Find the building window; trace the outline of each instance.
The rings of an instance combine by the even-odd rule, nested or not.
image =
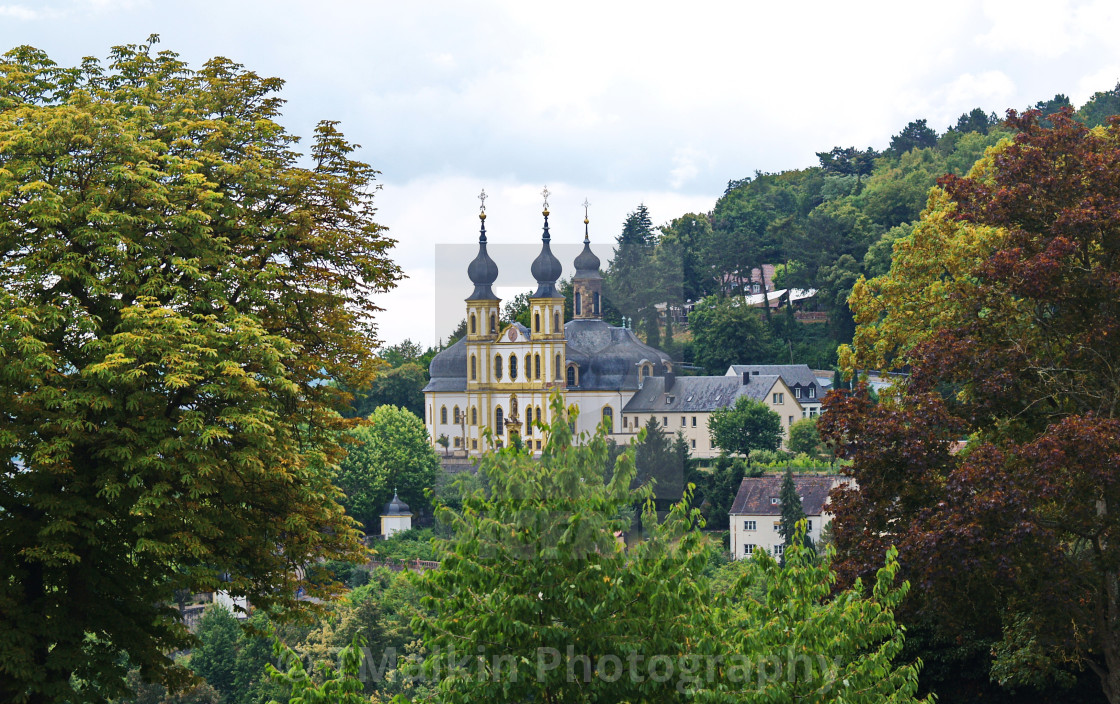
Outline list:
[[[528,381],[531,379],[532,366],[531,365],[531,355],[527,353],[525,356],[525,364],[524,366],[525,380]]]
[[[495,355],[494,366],[495,379],[501,380],[503,376],[503,360],[501,355]]]
[[[807,390],[807,394],[808,398],[815,398],[815,387],[809,387]]]
[[[448,420],[447,411],[446,406],[441,406],[440,421],[441,424],[447,424]]]
[[[771,505],[778,505],[779,503],[779,498],[777,497],[771,497]]]
[[[667,417],[663,416],[662,421],[662,427],[667,428],[668,424],[668,422]]]
[[[812,527],[812,520],[808,520],[807,523],[807,532],[811,532],[813,528]]]
[[[535,413],[535,420],[539,423],[540,423],[542,418],[541,409],[540,407],[537,407]]]
[[[773,404],[779,405],[784,403],[784,393],[774,393],[772,397]]]
[[[753,531],[757,530],[757,522],[752,520],[745,520],[743,529],[747,531]]]
[[[541,377],[541,359],[539,354],[534,356],[534,378],[539,380]]]
[[[539,334],[541,330],[540,315],[541,314],[537,313],[534,316],[534,324],[535,332]]]
[[[567,385],[573,387],[577,385],[578,379],[576,368],[576,365],[572,364],[567,367]]]
[[[561,354],[556,354],[554,361],[554,379],[558,381],[562,378],[562,363]]]
[[[794,422],[794,415],[793,417],[792,415],[788,417],[788,425],[792,425]]]
[[[576,291],[574,295],[574,313],[578,316],[582,314],[581,295],[581,291]]]
[[[613,418],[613,410],[610,406],[606,406],[601,411],[602,422],[606,427],[608,433],[614,433]]]
[[[516,380],[518,376],[518,357],[511,354],[509,361],[509,377],[511,381]]]
[[[476,380],[477,376],[477,370],[476,357],[472,355],[470,361],[470,376],[471,380]]]
[[[596,316],[600,315],[600,294],[597,292],[593,292],[593,314]]]
[[[538,451],[542,449],[542,441],[537,439],[536,444],[536,448]]]
[[[692,415],[691,420],[691,426],[693,427],[697,427],[697,417]]]
[[[696,448],[696,441],[697,440],[693,439],[691,441],[691,448],[694,449]]]
[[[559,312],[554,312],[554,326],[553,333],[561,333],[562,329]]]
[[[471,411],[471,425],[476,427],[477,423],[477,408],[472,406]]]
[[[527,437],[532,435],[532,422],[531,409],[528,409],[525,424],[525,434]]]
[[[776,557],[781,557],[784,553],[784,544],[778,544],[773,546],[773,555]]]
[[[743,549],[743,555],[752,555],[754,552],[756,546],[753,544],[744,544]]]
[[[495,431],[498,436],[504,435],[504,415],[502,407],[498,406],[495,412]]]
[[[496,315],[492,313],[490,316],[490,333],[492,334],[496,333],[497,329],[496,322]]]
[[[478,443],[477,439],[472,439],[471,443],[471,447],[474,451],[478,449]]]
[[[801,388],[797,386],[794,390],[795,398],[801,399]]]
[[[463,440],[459,437],[457,436],[453,438],[453,445],[456,449],[457,448],[461,447],[462,441]]]
[[[680,419],[680,423],[681,427],[686,427],[686,416],[681,416]]]
[[[453,410],[453,421],[455,424],[459,424],[461,420],[461,413],[460,408],[456,405]]]
[[[470,317],[470,331],[471,335],[476,334],[476,316],[472,313]]]

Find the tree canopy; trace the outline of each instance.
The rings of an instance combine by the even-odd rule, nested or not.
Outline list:
[[[907,570],[924,588],[917,610],[954,634],[966,624],[992,640],[991,677],[1009,686],[1044,686],[1083,666],[1096,673],[1107,701],[1120,702],[1120,626],[1112,615],[1120,611],[1116,549],[1120,495],[1120,424],[1115,379],[1120,309],[1120,123],[1088,130],[1066,108],[1043,121],[1038,111],[1008,115],[1017,137],[967,177],[946,176],[911,240],[900,240],[891,273],[852,297],[863,324],[848,359],[906,362],[912,371],[908,384],[877,405],[859,391],[829,400],[821,434],[840,445],[860,486],[834,498],[841,574],[866,574],[883,544],[898,544]],[[952,441],[967,438],[966,450],[953,454]]]
[[[186,674],[167,654],[192,642],[171,604],[175,590],[225,590],[263,607],[293,605],[298,588],[325,597],[327,588],[303,583],[296,568],[319,558],[352,554],[358,544],[353,524],[344,514],[328,467],[343,456],[335,435],[348,424],[336,413],[346,399],[329,379],[360,389],[374,377],[374,296],[392,286],[401,274],[386,254],[393,243],[374,219],[375,169],[353,158],[354,149],[332,121],[319,123],[305,159],[292,149],[295,139],[278,124],[281,83],[218,57],[194,71],[171,52],[154,52],[150,43],[114,48],[107,65],[88,58],[78,67],[63,69],[32,47],[19,47],[0,58],[0,397],[0,531],[5,537],[0,563],[0,699],[7,701],[93,701],[120,690],[127,662],[158,681],[182,682]]]
[[[763,403],[744,395],[737,397],[733,406],[719,409],[711,414],[709,421],[709,428],[714,444],[726,452],[742,454],[748,458],[752,450],[774,450],[780,447],[782,439],[781,417]]]

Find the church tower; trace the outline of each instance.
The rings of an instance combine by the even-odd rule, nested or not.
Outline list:
[[[584,248],[574,261],[575,269],[573,280],[573,313],[575,319],[601,319],[602,313],[602,279],[599,269],[601,260],[591,251],[588,231],[589,219],[587,213],[589,203],[585,200],[584,204],[585,210],[585,231]]]
[[[498,275],[498,268],[487,252],[485,200],[486,196],[484,189],[478,198],[482,203],[479,216],[481,223],[478,254],[468,267],[468,277],[475,286],[474,290],[467,300],[467,389],[477,389],[479,385],[489,382],[489,344],[498,338],[500,331],[500,301],[491,288]]]
[[[539,286],[530,298],[530,330],[534,348],[533,381],[546,385],[550,382],[562,382],[565,362],[564,300],[555,285],[562,272],[562,265],[550,250],[548,191],[547,187],[543,190],[544,201],[543,214],[542,250],[532,264],[531,272]]]

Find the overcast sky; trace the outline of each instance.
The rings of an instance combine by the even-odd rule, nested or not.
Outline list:
[[[378,302],[387,309],[379,319],[383,339],[390,343],[408,338],[430,345],[456,322],[470,286],[463,266],[436,272],[437,247],[477,241],[477,193],[486,187],[490,239],[497,243],[529,243],[540,237],[540,189],[549,185],[553,241],[576,243],[582,238],[583,199],[591,200],[591,235],[605,264],[625,215],[644,201],[657,225],[689,211],[708,211],[731,178],[813,165],[815,153],[837,145],[882,148],[909,120],[925,117],[940,132],[973,107],[1000,112],[1064,93],[1077,105],[1120,81],[1120,3],[1005,0],[978,2],[585,2],[447,2],[192,0],[0,0],[0,46],[32,44],[61,64],[72,65],[88,54],[104,58],[112,44],[141,43],[152,32],[194,66],[217,54],[286,80],[284,125],[306,137],[319,119],[339,119],[348,138],[363,145],[359,157],[381,170],[380,219],[399,242],[393,254],[410,278]],[[529,287],[528,275],[507,264],[500,273],[498,293],[507,296]],[[436,282],[457,293],[437,306]]]

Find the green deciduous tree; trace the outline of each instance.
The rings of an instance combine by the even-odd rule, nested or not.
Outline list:
[[[427,505],[426,490],[434,488],[439,465],[439,458],[432,447],[422,420],[409,411],[390,405],[377,407],[368,419],[369,423],[347,432],[354,441],[338,472],[337,483],[345,494],[344,505],[349,513],[363,523],[368,533],[379,533],[380,517],[383,506],[390,501],[395,491],[415,511]]]
[[[678,653],[692,631],[692,605],[701,603],[699,581],[707,559],[703,536],[693,528],[698,517],[681,502],[660,524],[646,503],[647,540],[625,552],[615,534],[630,529],[629,508],[649,496],[649,488],[630,489],[635,473],[632,450],[621,455],[606,478],[609,447],[603,431],[574,445],[565,410],[557,394],[552,400],[553,422],[540,460],[511,447],[483,457],[480,468],[491,490],[465,497],[462,511],[441,510],[440,519],[453,525],[453,537],[440,544],[441,568],[423,574],[424,609],[412,623],[432,656],[424,664],[426,675],[437,680],[441,702],[513,701],[572,702],[609,701],[675,701],[681,698],[671,682],[637,681],[629,676],[584,678],[584,661],[608,655],[648,659],[657,654]]]
[[[780,447],[782,439],[781,417],[763,403],[747,396],[739,396],[731,407],[719,409],[711,414],[709,421],[709,428],[714,444],[726,452],[737,453],[749,458],[751,450],[774,450]]]
[[[817,456],[821,454],[822,445],[820,436],[818,431],[816,418],[804,418],[797,421],[790,426],[787,446],[790,451],[796,453],[802,453],[812,456]]]
[[[775,343],[758,310],[747,306],[742,301],[733,298],[710,296],[697,304],[688,319],[695,343],[695,362],[706,369],[710,374],[723,374],[730,365],[749,361],[753,363],[767,363],[779,357],[780,349]]]
[[[235,678],[234,668],[241,629],[237,620],[229,610],[220,604],[213,604],[207,608],[199,624],[198,634],[199,644],[192,650],[190,663],[191,669],[219,692],[223,698],[228,700],[234,692]]]
[[[295,138],[278,125],[281,80],[262,77],[220,57],[193,71],[171,52],[154,53],[149,45],[116,47],[107,66],[89,58],[78,68],[60,68],[33,47],[19,47],[0,58],[0,440],[0,534],[5,535],[0,565],[0,700],[73,701],[113,694],[123,680],[126,658],[155,680],[181,681],[185,674],[167,655],[192,642],[169,605],[176,590],[209,591],[221,587],[262,607],[293,604],[301,584],[296,566],[357,550],[357,535],[338,503],[328,467],[342,457],[336,432],[347,425],[336,413],[345,397],[329,380],[360,389],[376,372],[373,298],[400,277],[386,253],[393,244],[374,220],[374,169],[352,158],[355,149],[331,122],[319,123],[305,160],[292,149]]]

